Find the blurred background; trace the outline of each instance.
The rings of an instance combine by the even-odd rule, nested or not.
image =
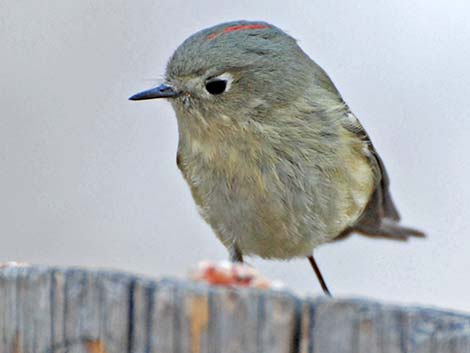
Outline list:
[[[172,275],[182,276],[201,259],[227,259],[227,254],[210,229],[198,215],[188,188],[176,166],[177,126],[171,106],[165,101],[131,102],[126,99],[138,91],[154,86],[162,78],[168,58],[185,38],[196,31],[221,22],[236,19],[267,20],[298,39],[302,48],[328,72],[348,104],[363,123],[387,166],[392,182],[392,191],[405,223],[427,231],[428,239],[398,243],[355,236],[338,243],[322,246],[315,255],[333,293],[338,296],[364,296],[400,303],[416,303],[470,311],[470,204],[470,164],[467,157],[470,150],[470,3],[466,1],[306,1],[136,1],[0,1],[0,235],[0,262],[14,260],[53,265],[78,265],[121,269],[153,276]],[[300,294],[320,295],[320,287],[306,260],[279,262],[248,258],[249,262],[270,278],[280,280]]]

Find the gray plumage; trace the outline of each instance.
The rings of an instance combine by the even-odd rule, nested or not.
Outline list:
[[[179,128],[178,165],[190,187],[192,194],[201,214],[230,252],[232,259],[241,259],[243,254],[280,259],[309,256],[316,246],[342,237],[354,231],[368,235],[402,239],[423,233],[398,225],[399,216],[389,193],[389,180],[384,166],[362,126],[350,110],[325,72],[302,51],[293,38],[271,24],[260,22],[237,21],[218,25],[198,32],[184,41],[171,57],[166,70],[166,84],[159,88],[159,94],[134,96],[135,99],[159,98],[165,90],[176,113]]]

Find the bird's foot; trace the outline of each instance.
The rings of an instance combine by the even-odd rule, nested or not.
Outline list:
[[[246,287],[262,289],[277,288],[283,287],[281,283],[277,281],[270,281],[264,277],[254,268],[243,263],[234,263],[226,261],[220,261],[218,262],[205,260],[200,262],[195,269],[190,274],[190,279],[197,281],[204,282],[211,285],[227,287]]]

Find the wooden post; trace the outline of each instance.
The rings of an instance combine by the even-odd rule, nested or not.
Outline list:
[[[302,299],[284,291],[217,288],[191,282],[169,279],[153,280],[122,273],[79,269],[28,267],[13,267],[0,270],[0,353],[7,353],[407,353],[470,353],[470,315],[421,308],[390,306],[366,300]]]

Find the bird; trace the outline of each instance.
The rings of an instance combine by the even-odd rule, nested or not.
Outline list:
[[[332,296],[312,252],[320,245],[342,239],[353,233],[379,238],[406,240],[410,237],[424,237],[424,232],[399,224],[400,217],[390,193],[390,182],[385,166],[362,125],[350,109],[325,71],[302,50],[295,39],[279,28],[267,22],[239,20],[220,24],[201,30],[187,38],[174,52],[167,64],[164,83],[129,97],[132,101],[162,98],[170,102],[175,112],[178,128],[177,165],[189,186],[199,212],[228,251],[232,262],[243,262],[244,256],[256,256],[266,259],[287,260],[300,257],[308,259],[325,294]]]

